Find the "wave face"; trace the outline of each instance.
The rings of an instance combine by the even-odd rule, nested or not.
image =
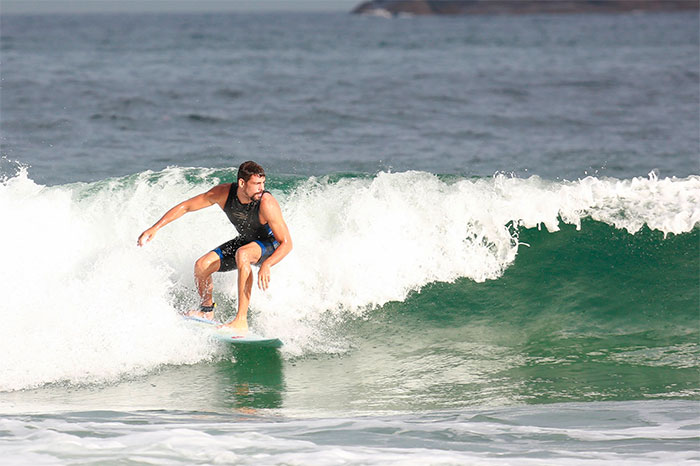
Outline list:
[[[274,268],[269,292],[253,291],[250,324],[259,333],[278,336],[285,341],[284,358],[303,358],[311,355],[362,352],[362,342],[411,342],[413,348],[446,347],[438,363],[420,360],[438,378],[469,365],[484,385],[506,378],[521,400],[584,398],[597,390],[623,399],[644,397],[640,373],[629,368],[642,367],[665,379],[651,392],[696,397],[698,344],[700,177],[612,179],[587,178],[570,182],[497,175],[488,179],[440,176],[424,172],[382,173],[373,176],[335,175],[321,178],[283,177],[269,179],[268,187],[280,202],[294,240],[294,252]],[[236,235],[232,226],[216,208],[192,213],[165,227],[147,247],[136,248],[136,237],[172,206],[219,183],[235,181],[235,170],[172,167],[160,172],[145,172],[126,177],[48,187],[36,184],[23,167],[0,182],[0,210],[5,214],[0,253],[5,265],[0,272],[0,354],[0,391],[19,390],[51,383],[103,383],[147,373],[165,365],[193,364],[222,357],[221,350],[184,326],[176,314],[197,304],[191,270],[197,257]],[[232,318],[235,307],[235,272],[215,276],[215,299],[222,319]],[[622,385],[603,381],[615,366]],[[601,379],[581,385],[582,371]],[[480,372],[479,361],[487,361],[490,369]]]

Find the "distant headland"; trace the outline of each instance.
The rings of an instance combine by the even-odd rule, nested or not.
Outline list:
[[[419,15],[459,15],[482,14],[531,14],[554,13],[601,13],[648,12],[695,10],[700,10],[700,0],[373,0],[363,2],[351,12],[357,14],[384,16],[390,17],[402,14]]]

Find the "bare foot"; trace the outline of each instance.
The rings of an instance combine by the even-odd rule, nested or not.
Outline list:
[[[189,310],[185,315],[189,317],[196,317],[204,319],[213,321],[214,319],[214,311],[206,312],[205,312],[198,310]]]
[[[243,321],[238,319],[231,320],[233,321],[227,323],[220,326],[220,328],[229,328],[241,333],[245,333],[249,330],[248,329],[247,321]]]

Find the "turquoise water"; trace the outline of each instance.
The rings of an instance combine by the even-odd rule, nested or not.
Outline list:
[[[544,16],[382,20],[338,15],[172,15],[2,16],[2,157],[0,161],[0,256],[5,266],[0,269],[0,451],[10,464],[598,464],[670,464],[699,462],[700,214],[697,17],[684,15]],[[217,344],[179,318],[179,313],[198,305],[191,270],[197,257],[236,234],[216,208],[191,213],[163,229],[146,248],[135,247],[137,236],[176,203],[236,177],[235,165],[251,157],[268,169],[268,187],[279,201],[294,240],[294,251],[273,269],[271,289],[253,292],[249,324],[258,333],[283,339],[282,350],[233,349]],[[217,319],[231,319],[236,308],[235,272],[215,275]]]

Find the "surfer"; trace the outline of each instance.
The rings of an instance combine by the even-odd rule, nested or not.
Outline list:
[[[292,240],[278,203],[271,193],[264,189],[265,179],[264,169],[252,160],[240,165],[236,182],[217,185],[208,191],[176,205],[164,214],[162,218],[138,237],[138,245],[142,246],[153,239],[160,228],[190,212],[217,205],[223,210],[238,232],[238,236],[205,254],[196,261],[194,271],[195,281],[201,301],[199,310],[190,311],[188,315],[213,320],[215,305],[212,300],[213,287],[212,276],[213,272],[224,272],[238,269],[238,305],[236,318],[224,325],[240,330],[247,330],[247,313],[252,291],[253,278],[251,265],[259,266],[257,286],[264,291],[268,288],[271,276],[270,268],[282,260],[292,249]]]

